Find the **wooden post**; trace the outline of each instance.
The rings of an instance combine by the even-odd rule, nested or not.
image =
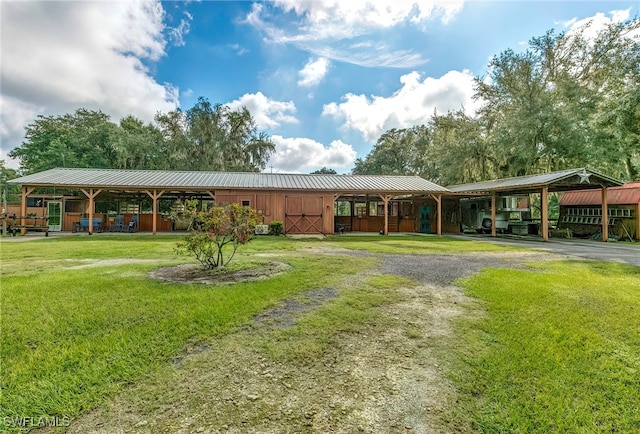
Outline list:
[[[496,227],[496,193],[492,191],[491,202],[491,236],[495,238],[497,234]]]
[[[541,193],[541,229],[542,233],[543,241],[547,242],[549,237],[548,216],[548,186],[543,186]]]
[[[93,230],[93,213],[95,204],[94,203],[94,199],[93,190],[90,190],[89,203],[89,207],[88,212],[89,216],[88,225],[88,234],[92,236]]]
[[[639,202],[636,208],[635,223],[636,221],[635,230],[635,236],[637,240],[640,240],[640,202]]]
[[[144,192],[151,197],[153,203],[152,206],[152,231],[153,235],[156,235],[157,229],[157,205],[158,199],[163,195],[164,191],[153,190],[152,192],[148,191]]]
[[[94,199],[100,194],[102,190],[95,189],[91,189],[85,190],[84,188],[80,190],[88,197],[89,201],[87,212],[89,216],[88,219],[88,233],[90,236],[93,232],[93,223],[94,203]]]
[[[27,208],[27,204],[26,204],[28,193],[28,188],[25,186],[22,187],[21,209],[21,223],[20,223],[22,227],[21,230],[21,234],[24,235],[26,234],[26,228],[24,228],[26,222],[24,217],[26,216]]]
[[[149,196],[153,202],[153,204],[151,207],[153,219],[152,228],[153,235],[155,235],[158,227],[157,217],[158,213],[158,200],[164,193],[164,191],[153,190],[152,192],[148,191],[145,191]],[[211,195],[211,193],[207,192],[208,193]]]
[[[437,216],[436,226],[437,230],[436,231],[437,235],[442,235],[442,195],[434,195],[430,196],[436,201],[437,208],[437,213],[436,218]]]
[[[387,196],[379,195],[383,202],[384,206],[384,227],[383,231],[384,235],[388,235],[388,205],[390,198],[391,197]]]
[[[608,214],[607,193],[607,189],[604,185],[601,190],[602,194],[602,209],[601,207],[602,213],[601,219],[602,225],[602,241],[608,241]]]

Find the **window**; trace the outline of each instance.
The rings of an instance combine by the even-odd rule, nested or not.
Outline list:
[[[342,200],[340,200],[335,202],[334,206],[334,210],[335,216],[351,216],[351,202]]]
[[[369,202],[369,216],[376,216],[378,215],[377,208],[377,202]]]
[[[44,198],[40,197],[27,197],[27,207],[43,207],[44,205]]]
[[[354,203],[354,215],[358,217],[365,217],[366,215],[366,203],[362,202],[356,202],[358,203]]]
[[[246,207],[250,206],[250,201],[248,200],[242,200],[242,206],[248,206]]]

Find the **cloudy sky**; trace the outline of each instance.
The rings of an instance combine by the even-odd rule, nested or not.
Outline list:
[[[38,115],[63,115],[82,107],[107,112],[115,122],[129,113],[150,122],[156,112],[190,108],[199,96],[234,107],[247,106],[261,129],[271,135],[277,150],[266,171],[306,173],[325,166],[346,174],[357,157],[365,157],[383,131],[425,123],[433,113],[463,108],[471,114],[479,103],[473,100],[473,77],[486,75],[489,57],[509,48],[522,51],[531,37],[543,35],[547,30],[566,31],[592,17],[598,24],[631,18],[639,14],[640,1],[568,1],[346,0],[203,1],[197,2],[119,1],[1,1],[0,106],[1,159],[11,168],[19,165],[5,154],[23,142],[24,128]]]

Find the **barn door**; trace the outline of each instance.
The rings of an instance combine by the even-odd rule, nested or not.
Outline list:
[[[323,205],[323,200],[322,196],[285,196],[285,232],[294,234],[323,233],[323,221],[322,217]]]

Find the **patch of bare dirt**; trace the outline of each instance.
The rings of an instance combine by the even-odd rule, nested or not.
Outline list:
[[[149,273],[149,277],[170,282],[210,284],[220,285],[237,283],[241,282],[261,280],[287,272],[291,267],[286,263],[275,261],[256,265],[249,268],[237,270],[228,270],[224,269],[214,270],[208,270],[197,264],[184,264],[176,266],[160,268]]]
[[[118,259],[108,259],[98,260],[90,259],[70,260],[76,262],[77,261],[81,262],[81,264],[68,267],[70,269],[79,269],[95,267],[110,266],[114,266],[130,264],[158,263],[158,261],[154,259],[116,258]]]

